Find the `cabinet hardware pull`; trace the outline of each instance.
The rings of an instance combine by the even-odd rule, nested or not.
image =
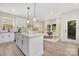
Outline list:
[[[7,36],[10,37],[10,35]]]
[[[22,43],[23,45],[23,40],[21,41]]]
[[[24,38],[23,36],[22,38]]]

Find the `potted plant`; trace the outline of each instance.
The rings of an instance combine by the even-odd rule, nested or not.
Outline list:
[[[53,34],[51,30],[51,25],[49,25],[51,24],[47,25],[47,29],[48,31],[47,33],[49,36],[50,39],[52,34]]]

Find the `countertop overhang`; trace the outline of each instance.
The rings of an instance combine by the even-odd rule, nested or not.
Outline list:
[[[44,34],[42,33],[20,33],[23,35],[27,37],[33,37],[44,36]]]

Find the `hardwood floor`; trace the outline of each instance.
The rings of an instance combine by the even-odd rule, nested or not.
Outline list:
[[[43,55],[48,56],[78,56],[78,48],[77,44],[69,43],[59,41],[55,43],[54,42],[44,41],[45,49],[45,54]]]
[[[45,44],[44,49],[44,55],[42,56],[77,56],[78,54],[78,48],[76,44],[69,43],[59,42],[54,43],[52,42],[44,41],[44,46]],[[14,42],[12,42],[8,43],[0,44],[0,56],[25,56],[23,54],[18,47],[17,48]]]
[[[23,56],[23,53],[18,49],[20,48],[17,48],[14,42],[12,42],[8,43],[0,44],[0,56]]]

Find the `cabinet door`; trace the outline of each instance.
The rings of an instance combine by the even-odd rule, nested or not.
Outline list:
[[[11,39],[11,34],[10,33],[6,33],[5,36],[6,39],[7,37],[7,41],[11,41],[12,37]]]
[[[21,42],[20,38],[21,40],[21,35],[20,34],[16,34],[16,45],[19,47],[21,47],[20,44],[21,46]]]
[[[10,41],[14,41],[15,37],[15,34],[13,33],[9,33],[8,38],[9,36]]]
[[[0,33],[0,44],[2,40],[2,33]]]
[[[0,33],[0,43],[3,43],[4,41],[4,33]]]
[[[14,41],[14,33],[2,33],[2,38],[4,42],[9,42]]]
[[[20,34],[19,37],[18,42],[19,40],[18,44],[21,49],[22,44],[21,43],[22,36]]]
[[[25,37],[23,43],[23,50],[24,54],[28,56],[29,54],[29,38],[27,37]]]
[[[28,51],[29,47],[29,43],[28,45],[29,42],[27,37],[26,36],[22,36],[21,39],[21,49],[25,55],[29,55],[29,49]]]
[[[16,38],[15,36],[16,42],[17,47],[19,44],[19,34],[16,34]]]
[[[24,48],[23,45],[24,47],[24,43],[25,37],[24,36],[21,36],[21,48],[24,53]]]
[[[9,40],[8,35],[7,33],[6,33],[1,33],[0,36],[0,43],[2,43],[9,42],[8,38]]]
[[[21,35],[19,35],[18,40],[18,45],[21,50],[22,50],[23,40],[23,36]]]

